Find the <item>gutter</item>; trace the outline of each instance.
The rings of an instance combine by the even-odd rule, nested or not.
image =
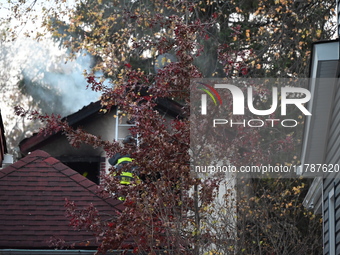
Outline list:
[[[323,181],[322,177],[315,177],[313,181],[303,201],[303,206],[309,210],[313,210],[315,215],[316,214],[322,214],[323,194]]]
[[[47,250],[21,249],[0,249],[0,255],[91,255],[95,254],[98,250],[51,250],[45,249]],[[110,251],[105,254],[112,255],[117,255],[122,254],[123,250],[113,250],[115,251]],[[133,254],[131,250],[124,254],[130,255]]]

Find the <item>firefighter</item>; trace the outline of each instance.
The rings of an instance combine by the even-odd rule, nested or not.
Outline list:
[[[113,157],[109,159],[109,163],[114,166],[118,170],[123,166],[126,164],[130,163],[134,160],[128,155],[122,155],[119,153],[118,153],[113,156]],[[120,180],[120,184],[129,185],[133,179],[133,171],[124,170],[126,171],[122,172],[121,173],[119,177],[118,177]]]
[[[128,170],[124,170],[119,176],[116,177],[120,180],[120,184],[125,185],[130,185],[134,180],[134,178],[140,179],[136,173],[136,167],[132,167]],[[114,166],[118,170],[123,166],[132,162],[134,160],[128,155],[122,155],[119,153],[118,153],[113,156],[113,157],[109,159],[109,163]],[[124,197],[119,197],[118,199],[122,201],[126,200],[125,199]]]

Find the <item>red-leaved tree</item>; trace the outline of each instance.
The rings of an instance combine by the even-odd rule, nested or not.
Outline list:
[[[68,137],[71,144],[76,147],[83,143],[103,148],[110,157],[117,153],[130,156],[135,160],[118,171],[135,168],[138,172],[133,185],[120,185],[116,176],[121,174],[113,167],[105,177],[102,187],[102,192],[115,198],[124,197],[124,210],[119,214],[113,214],[109,220],[102,220],[98,211],[93,206],[80,211],[72,201],[67,201],[67,210],[73,227],[91,229],[100,243],[98,252],[105,252],[111,249],[132,250],[136,253],[165,254],[225,254],[229,252],[251,254],[270,254],[278,254],[283,245],[276,245],[271,223],[256,225],[256,219],[269,204],[275,204],[274,218],[278,225],[284,221],[283,216],[277,217],[280,207],[290,203],[289,199],[296,201],[301,192],[288,192],[294,197],[276,204],[267,194],[250,191],[245,192],[245,188],[250,186],[249,182],[238,181],[245,186],[236,194],[235,183],[221,174],[196,174],[190,167],[191,159],[214,155],[216,159],[235,166],[277,163],[277,153],[291,151],[300,132],[292,133],[281,127],[267,125],[263,129],[245,128],[241,125],[227,129],[207,130],[205,125],[190,126],[190,123],[200,123],[201,116],[192,113],[200,107],[190,100],[191,79],[206,77],[205,71],[197,61],[208,54],[213,60],[207,58],[208,63],[214,63],[214,67],[209,65],[209,77],[216,73],[224,77],[247,76],[252,67],[256,71],[256,64],[249,61],[258,57],[250,43],[245,45],[250,39],[250,32],[239,24],[244,17],[233,0],[228,5],[220,2],[162,1],[86,1],[68,14],[71,18],[69,23],[54,18],[45,24],[55,35],[59,35],[63,44],[75,53],[83,49],[96,58],[93,70],[102,70],[105,76],[100,79],[87,72],[88,87],[102,92],[101,103],[108,112],[117,107],[137,124],[130,129],[132,135],[138,138],[138,143],[123,144],[103,140],[79,128],[74,130],[67,123],[54,116],[33,114],[33,116],[46,122],[43,132],[62,131]],[[270,108],[271,87],[260,88],[254,85],[256,92],[253,104],[264,109]],[[177,117],[171,118],[156,110],[157,103],[166,98],[181,106]],[[170,53],[175,60],[169,61],[165,58],[158,59],[159,68],[154,72],[155,56]],[[214,146],[203,146],[202,141],[220,145],[220,155]],[[230,95],[225,95],[228,109],[232,108]],[[300,204],[294,217],[301,216],[303,210]],[[299,243],[306,252],[308,243]],[[197,143],[193,134],[202,135]],[[190,133],[195,145],[190,148]],[[109,85],[103,83],[101,79],[110,80]],[[19,114],[25,114],[24,110],[17,108]],[[292,228],[288,223],[285,232]],[[270,118],[278,118],[275,112]],[[255,210],[256,216],[249,217]],[[278,191],[274,197],[281,197]],[[300,233],[298,227],[294,233]]]

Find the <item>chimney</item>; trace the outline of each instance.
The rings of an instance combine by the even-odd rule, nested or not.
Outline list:
[[[2,166],[0,166],[0,169],[4,168],[12,164],[13,164],[13,155],[9,154],[6,154],[5,153],[4,158],[2,162]]]

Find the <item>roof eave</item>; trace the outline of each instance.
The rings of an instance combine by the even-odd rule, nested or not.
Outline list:
[[[329,111],[325,111],[330,114],[317,114],[317,109],[321,104],[320,96],[317,92],[316,87],[317,83],[316,81],[318,70],[318,65],[319,61],[339,61],[339,50],[338,41],[334,41],[318,42],[313,44],[310,70],[310,76],[309,89],[312,94],[312,97],[307,106],[308,111],[312,113],[312,116],[306,116],[305,125],[303,136],[303,141],[301,159],[301,164],[303,167],[305,163],[323,163],[326,151],[326,144],[318,148],[318,155],[311,155],[312,150],[315,149],[311,144],[311,139],[318,139],[324,141],[328,140],[320,135],[327,136],[329,131],[321,130],[323,131],[318,130],[321,126],[329,128],[329,124],[331,119],[331,110],[333,106],[334,89],[336,88],[336,84],[330,84],[331,80],[329,80],[329,86],[322,89],[322,93],[328,93],[327,99],[323,99]],[[329,47],[333,47],[335,51],[330,54],[326,54],[325,50],[320,50],[324,46]],[[314,116],[318,116],[318,123],[314,123],[315,120]],[[302,175],[306,177],[314,177],[304,174]],[[337,75],[334,75],[333,79],[337,78]],[[319,136],[315,137],[316,132]],[[309,128],[313,125],[313,129]]]
[[[102,108],[101,101],[96,102],[82,108],[81,110],[63,118],[62,120],[66,120],[70,126],[74,126],[85,119],[93,115],[98,113]],[[59,133],[54,133],[49,135],[45,135],[37,133],[32,136],[23,140],[19,143],[19,147],[22,154],[26,155],[33,150],[38,149],[51,138]],[[166,98],[158,98],[156,101],[157,104],[156,109],[165,113],[175,118],[184,118],[183,110],[183,106],[179,103],[173,100]]]
[[[27,155],[29,152],[41,147],[41,145],[45,143],[46,141],[60,132],[56,132],[58,133],[48,134],[50,135],[45,135],[41,133],[37,133],[30,137],[23,140],[19,143],[19,146],[20,150],[23,155]],[[75,113],[72,114],[67,116],[62,119],[63,120],[67,121],[70,126],[77,125],[77,123],[90,116],[99,112],[99,110],[102,108],[100,100],[96,102],[92,103],[89,105],[84,107]]]

